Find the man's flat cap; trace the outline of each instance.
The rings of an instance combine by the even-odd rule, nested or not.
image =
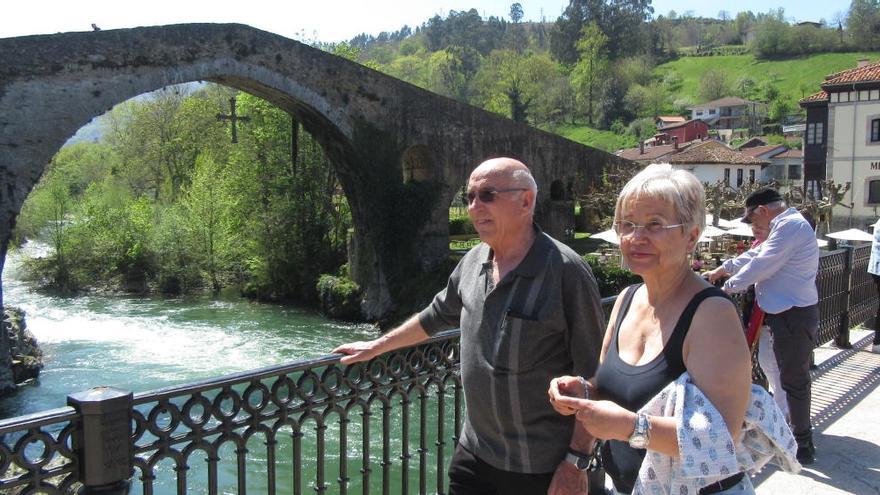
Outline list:
[[[770,188],[763,188],[753,192],[746,198],[745,203],[746,208],[769,204],[783,200],[782,196],[774,189]]]

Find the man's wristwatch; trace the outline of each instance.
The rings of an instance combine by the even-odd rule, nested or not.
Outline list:
[[[577,470],[581,471],[587,471],[591,464],[592,459],[592,455],[585,454],[574,450],[570,448],[569,449],[565,457],[565,461],[570,463],[574,465]]]
[[[650,424],[648,420],[648,416],[644,413],[638,413],[635,422],[634,430],[632,434],[629,438],[629,445],[635,449],[644,449],[647,447],[650,437]]]

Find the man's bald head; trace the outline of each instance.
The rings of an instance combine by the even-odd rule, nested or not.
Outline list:
[[[478,177],[490,177],[507,181],[511,187],[521,187],[526,188],[536,195],[537,191],[537,185],[531,173],[526,165],[515,159],[507,157],[499,157],[486,160],[479,165],[471,174],[471,179]]]

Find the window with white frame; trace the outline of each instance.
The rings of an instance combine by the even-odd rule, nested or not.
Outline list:
[[[880,142],[880,119],[874,119],[871,121],[870,140],[872,142]]]

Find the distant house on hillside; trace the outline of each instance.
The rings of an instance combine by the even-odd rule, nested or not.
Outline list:
[[[820,85],[821,91],[800,100],[799,105],[807,111],[806,133],[804,139],[804,180],[809,190],[817,191],[819,180],[833,179],[836,184],[852,183],[843,201],[851,207],[836,206],[833,213],[834,224],[831,228],[850,227],[863,227],[875,223],[880,205],[880,62],[870,63],[866,60],[860,60],[857,67],[828,75]]]
[[[658,144],[671,144],[674,140],[681,144],[696,140],[702,140],[708,137],[709,131],[708,125],[703,120],[689,120],[676,124],[668,125],[659,130],[652,139]]]
[[[687,108],[691,111],[691,120],[704,120],[712,129],[731,129],[744,128],[749,129],[753,132],[759,132],[761,125],[766,117],[767,112],[765,104],[736,97],[727,97]]]

